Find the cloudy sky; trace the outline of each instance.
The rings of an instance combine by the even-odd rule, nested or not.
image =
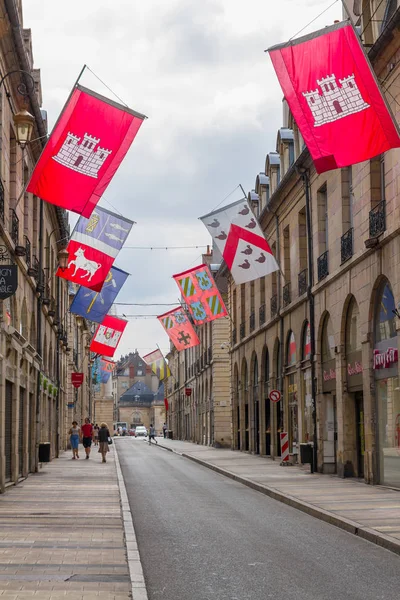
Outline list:
[[[24,26],[32,29],[35,66],[41,69],[44,107],[48,112],[50,127],[54,123],[83,64],[87,64],[93,72],[130,106],[148,117],[100,204],[111,210],[115,209],[137,222],[115,265],[132,273],[118,297],[118,303],[177,303],[178,290],[170,276],[198,264],[211,238],[197,217],[212,210],[232,191],[226,203],[240,199],[239,183],[248,191],[253,188],[257,174],[264,170],[266,153],[275,149],[277,129],[281,126],[281,92],[265,49],[293,36],[333,2],[328,0],[215,0],[147,0],[143,2],[128,0],[24,0]],[[168,339],[155,317],[131,319],[118,349],[123,354],[136,348],[143,354],[154,349],[157,343],[165,352],[169,347]],[[164,312],[173,306],[118,306],[120,315],[152,315]],[[337,0],[336,4],[302,33],[328,25],[341,16],[341,2]],[[112,94],[87,70],[80,83],[106,95]],[[128,247],[190,246],[179,250],[152,250],[134,249]]]

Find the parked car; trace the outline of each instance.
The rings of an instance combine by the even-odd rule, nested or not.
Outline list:
[[[145,426],[137,426],[135,430],[135,437],[147,437],[147,430]]]
[[[131,428],[128,433],[129,433],[129,436],[135,436],[135,428]]]

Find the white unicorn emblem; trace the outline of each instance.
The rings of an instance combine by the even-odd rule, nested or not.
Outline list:
[[[79,247],[75,253],[76,258],[69,263],[69,267],[75,264],[75,269],[73,275],[74,277],[79,269],[86,271],[87,272],[80,276],[81,278],[88,277],[88,282],[91,281],[93,276],[102,265],[92,260],[87,259],[84,254],[84,249]]]

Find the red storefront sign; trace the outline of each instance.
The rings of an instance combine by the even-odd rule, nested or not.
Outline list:
[[[190,396],[192,395],[192,388],[185,388],[185,395],[189,397]]]
[[[75,373],[71,373],[71,381],[72,385],[76,388],[78,388],[82,385],[84,378],[84,373],[81,373],[77,372]]]
[[[389,347],[386,351],[381,351],[377,349],[374,350],[373,359],[373,368],[375,369],[388,368],[392,365],[398,362],[398,348]]]

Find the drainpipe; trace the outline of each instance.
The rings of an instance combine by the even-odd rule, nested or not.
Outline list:
[[[312,292],[313,282],[313,264],[312,241],[311,199],[310,196],[310,183],[308,170],[300,171],[299,172],[303,182],[305,192],[306,204],[307,251],[307,259],[308,277],[307,296],[309,304],[310,318],[310,342],[311,350],[310,354],[311,368],[311,382],[312,404],[313,434],[313,461],[311,464],[311,472],[317,471],[318,462],[318,449],[316,403],[316,384],[315,361],[315,311],[314,296]]]
[[[41,358],[41,364],[43,367],[42,348],[42,308],[43,286],[44,286],[42,270],[43,266],[43,228],[44,212],[43,201],[39,198],[39,225],[38,248],[38,271],[37,296],[37,338],[36,349],[38,354]],[[35,467],[35,472],[38,472],[39,458],[39,450],[41,422],[41,392],[40,369],[37,374],[36,412],[36,444]]]

